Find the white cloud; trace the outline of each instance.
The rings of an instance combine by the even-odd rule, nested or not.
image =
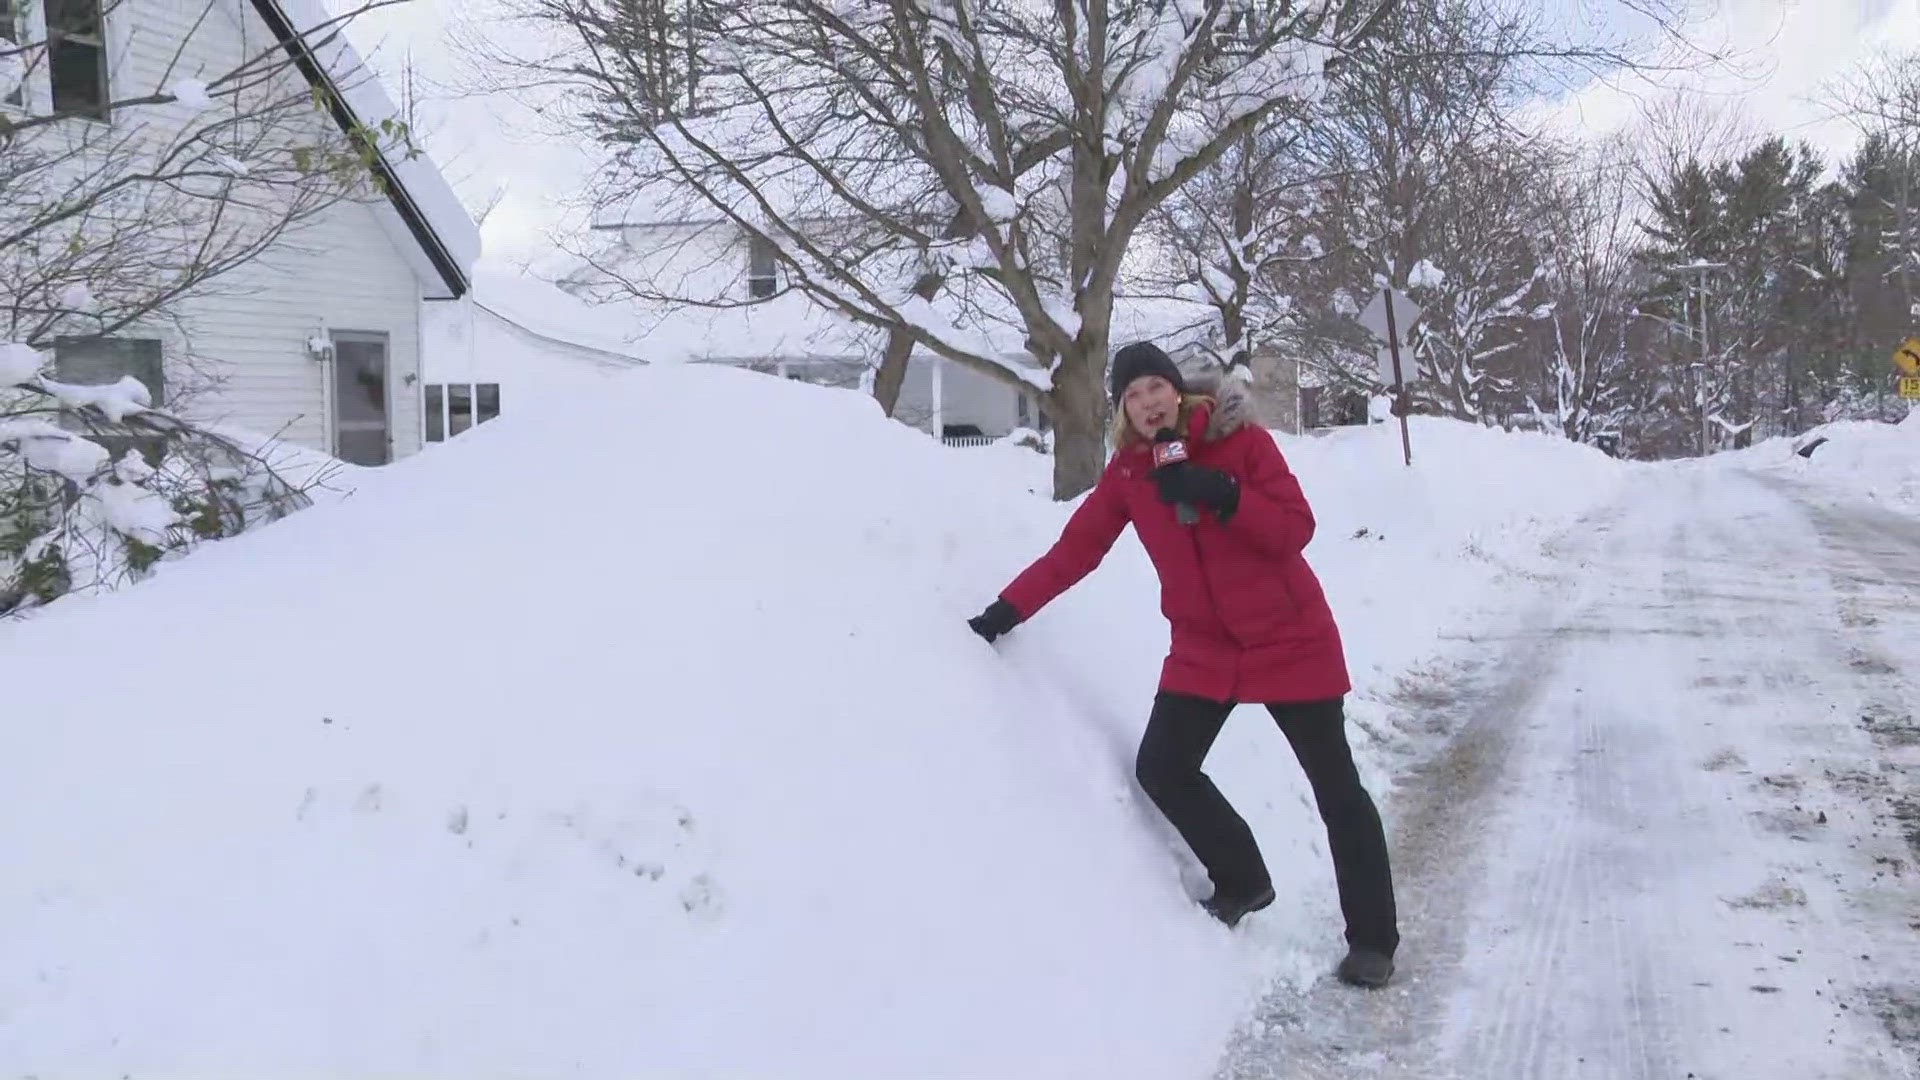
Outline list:
[[[1646,105],[1680,92],[1694,95],[1707,104],[1732,108],[1756,130],[1811,142],[1832,160],[1850,151],[1859,133],[1826,99],[1832,84],[1881,51],[1920,49],[1920,0],[1723,0],[1687,30],[1687,38],[1728,57],[1725,63],[1660,72],[1619,74],[1595,81],[1555,101],[1544,110],[1549,124],[1595,136],[1614,134],[1634,126]]]

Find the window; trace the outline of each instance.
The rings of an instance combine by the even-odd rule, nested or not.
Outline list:
[[[54,377],[62,382],[87,386],[110,385],[129,375],[137,379],[148,389],[154,409],[165,407],[165,395],[162,342],[155,339],[105,338],[58,338],[55,342]],[[157,464],[164,451],[164,439],[126,435],[94,436],[118,461],[129,449],[138,449],[149,462]]]
[[[18,65],[24,69],[31,59],[24,49],[27,32],[23,12],[19,10],[18,0],[0,0],[0,68]],[[25,106],[25,78],[10,94],[0,98],[0,105]]]
[[[777,261],[774,245],[764,237],[756,234],[749,237],[749,250],[748,284],[750,296],[755,299],[764,299],[772,296],[777,288]]]
[[[424,438],[426,442],[441,442],[497,417],[500,413],[501,391],[499,383],[475,384],[427,384],[424,388],[425,421]]]
[[[449,437],[456,436],[473,426],[472,401],[472,386],[463,384],[448,385],[447,392],[449,416],[448,433]]]
[[[52,107],[56,114],[74,114],[105,120],[108,116],[108,69],[101,0],[47,0],[47,52],[52,85]]]

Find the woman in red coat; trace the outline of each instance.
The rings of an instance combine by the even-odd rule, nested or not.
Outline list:
[[[1317,579],[1302,554],[1316,527],[1310,508],[1271,435],[1252,418],[1246,389],[1229,378],[1210,397],[1188,393],[1183,375],[1160,348],[1139,342],[1116,353],[1109,382],[1116,409],[1115,452],[1098,483],[1069,521],[1056,545],[1017,578],[969,625],[990,642],[1025,620],[1097,567],[1126,524],[1132,523],[1160,578],[1162,611],[1171,624],[1171,647],[1136,762],[1137,781],[1208,869],[1215,889],[1203,907],[1228,926],[1274,901],[1272,880],[1249,828],[1201,769],[1229,713],[1241,702],[1264,704],[1296,752],[1327,828],[1349,948],[1337,975],[1355,985],[1382,986],[1390,978],[1398,937],[1387,847],[1378,812],[1357,774],[1344,730],[1343,697],[1350,688],[1339,632]],[[1156,441],[1182,443],[1188,459],[1155,467]]]

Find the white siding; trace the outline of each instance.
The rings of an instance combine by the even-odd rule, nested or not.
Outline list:
[[[940,434],[933,429],[933,365],[941,363],[941,427],[974,426],[987,436],[1000,437],[1021,426],[1038,427],[1038,403],[1030,396],[1028,417],[1023,426],[1019,416],[1019,393],[1004,382],[959,363],[918,354],[909,363],[894,414],[897,419],[930,434]]]
[[[191,299],[180,306],[194,358],[220,377],[221,386],[191,404],[193,414],[268,431],[285,429],[284,436],[295,444],[330,451],[329,365],[309,357],[305,341],[321,329],[383,333],[389,337],[389,412],[395,458],[420,449],[420,287],[412,273],[395,252],[367,206],[342,203],[278,250],[231,273],[209,294]]]
[[[693,299],[744,301],[749,299],[747,276],[749,258],[747,236],[730,222],[629,227],[621,231],[625,245],[640,257],[622,268],[629,278],[664,295]]]
[[[389,338],[389,407],[394,457],[405,456],[421,447],[419,365],[421,283],[378,222],[372,204],[338,204],[283,240],[263,257],[224,276],[174,309],[175,322],[146,333],[166,340],[168,396],[186,392],[179,405],[192,416],[283,435],[297,444],[330,451],[329,367],[308,357],[305,341],[321,329],[378,332]],[[179,78],[211,79],[272,46],[271,33],[244,0],[221,0],[210,14],[199,0],[124,0],[110,13],[107,29],[113,97],[122,98],[163,91]],[[174,137],[191,119],[179,106],[143,106],[115,115],[115,128],[159,140]],[[332,127],[332,119],[316,109],[311,117],[316,136]],[[298,93],[306,84],[289,68],[286,85]]]

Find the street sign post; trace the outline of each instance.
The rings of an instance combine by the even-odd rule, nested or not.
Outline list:
[[[1422,309],[1403,293],[1388,287],[1380,290],[1358,317],[1358,321],[1375,339],[1384,343],[1392,375],[1391,383],[1400,420],[1404,459],[1407,466],[1411,466],[1410,436],[1407,418],[1406,371],[1401,355],[1402,346],[1408,341],[1413,326],[1422,313]]]

